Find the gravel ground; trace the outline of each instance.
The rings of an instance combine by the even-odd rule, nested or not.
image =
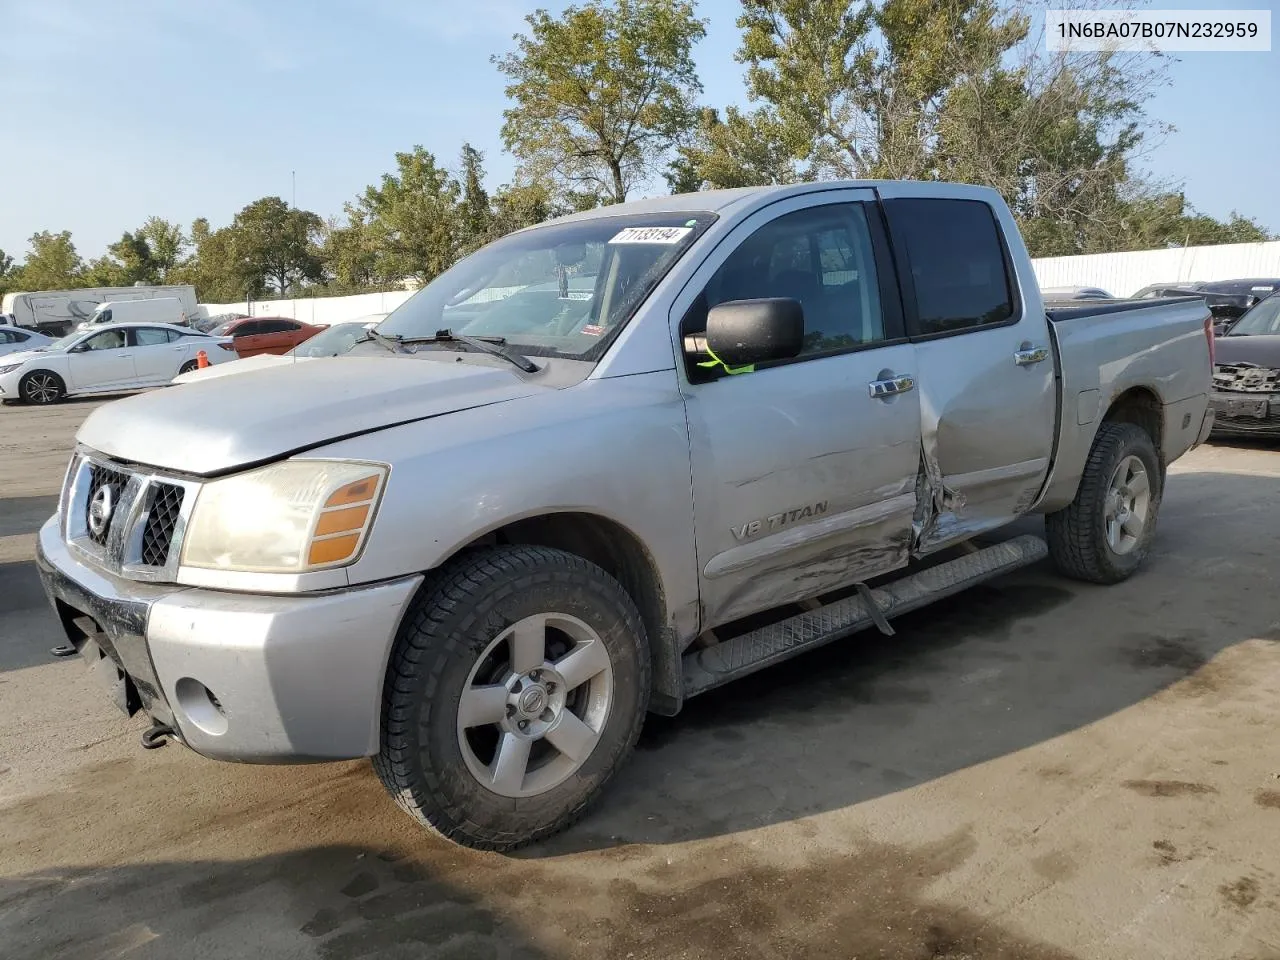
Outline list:
[[[1115,588],[1084,587],[1038,566],[897,621],[898,637],[859,636],[694,700],[678,719],[650,719],[637,754],[596,812],[566,836],[517,856],[470,853],[419,831],[391,804],[365,762],[309,767],[257,767],[212,763],[176,746],[146,753],[137,744],[144,722],[124,720],[93,687],[80,664],[47,657],[60,635],[30,562],[35,530],[52,511],[76,426],[99,401],[0,410],[0,948],[7,960],[34,958],[629,958],[934,958],[1167,958],[1280,958],[1280,747],[1280,603],[1274,574],[1280,531],[1280,451],[1208,445],[1173,466],[1155,553],[1144,573]]]

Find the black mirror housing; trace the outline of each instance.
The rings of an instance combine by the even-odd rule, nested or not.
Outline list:
[[[731,367],[796,357],[802,349],[804,332],[803,311],[800,301],[784,298],[768,298],[725,302],[710,309],[707,316],[706,339],[710,351],[726,365]]]

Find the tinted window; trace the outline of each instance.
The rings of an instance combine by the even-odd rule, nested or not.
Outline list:
[[[126,346],[126,331],[121,328],[105,331],[90,338],[83,344],[83,349],[92,351],[122,348]]]
[[[868,227],[862,204],[836,204],[805,209],[783,216],[760,228],[739,246],[713,276],[704,293],[707,308],[733,300],[782,297],[798,299],[804,309],[804,354],[822,353],[884,339],[884,326]]]
[[[30,339],[30,335],[24,332],[13,330],[15,331],[8,331],[12,343],[13,342],[24,342]]]
[[[177,337],[168,331],[161,328],[135,328],[134,333],[134,342],[136,346],[152,346],[166,344]]]
[[[256,335],[262,332],[262,323],[258,321],[248,321],[235,326],[230,332],[233,337],[239,337]]]
[[[919,336],[967,329],[1009,320],[1014,311],[1004,253],[995,219],[989,206],[979,201],[922,198],[889,200],[885,205],[893,240],[900,256],[904,255],[915,292],[916,322],[910,332]]]
[[[4,330],[0,330],[0,343],[12,343],[17,342],[15,336],[9,332]]]
[[[295,330],[299,325],[287,320],[265,320],[260,322],[259,326],[258,333],[277,333]]]

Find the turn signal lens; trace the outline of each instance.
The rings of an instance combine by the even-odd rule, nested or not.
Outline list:
[[[329,495],[317,519],[308,554],[308,565],[317,567],[340,563],[349,560],[357,552],[370,517],[374,499],[378,493],[383,474],[375,473],[343,485]]]

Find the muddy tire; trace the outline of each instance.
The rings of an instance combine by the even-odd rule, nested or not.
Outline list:
[[[19,382],[19,396],[23,403],[42,405],[55,403],[64,398],[66,391],[65,383],[59,375],[49,370],[33,370],[24,375]]]
[[[1130,423],[1102,423],[1094,440],[1077,494],[1071,505],[1046,517],[1046,527],[1051,556],[1059,572],[1074,579],[1101,584],[1114,584],[1130,577],[1144,562],[1155,531],[1165,475],[1151,437],[1141,428]]]
[[[586,560],[562,551],[539,547],[499,547],[471,553],[431,576],[406,616],[390,660],[384,691],[381,749],[373,764],[388,793],[415,819],[453,841],[480,849],[509,850],[565,830],[583,815],[633,749],[647,709],[651,668],[643,626],[633,601],[615,580]]]

